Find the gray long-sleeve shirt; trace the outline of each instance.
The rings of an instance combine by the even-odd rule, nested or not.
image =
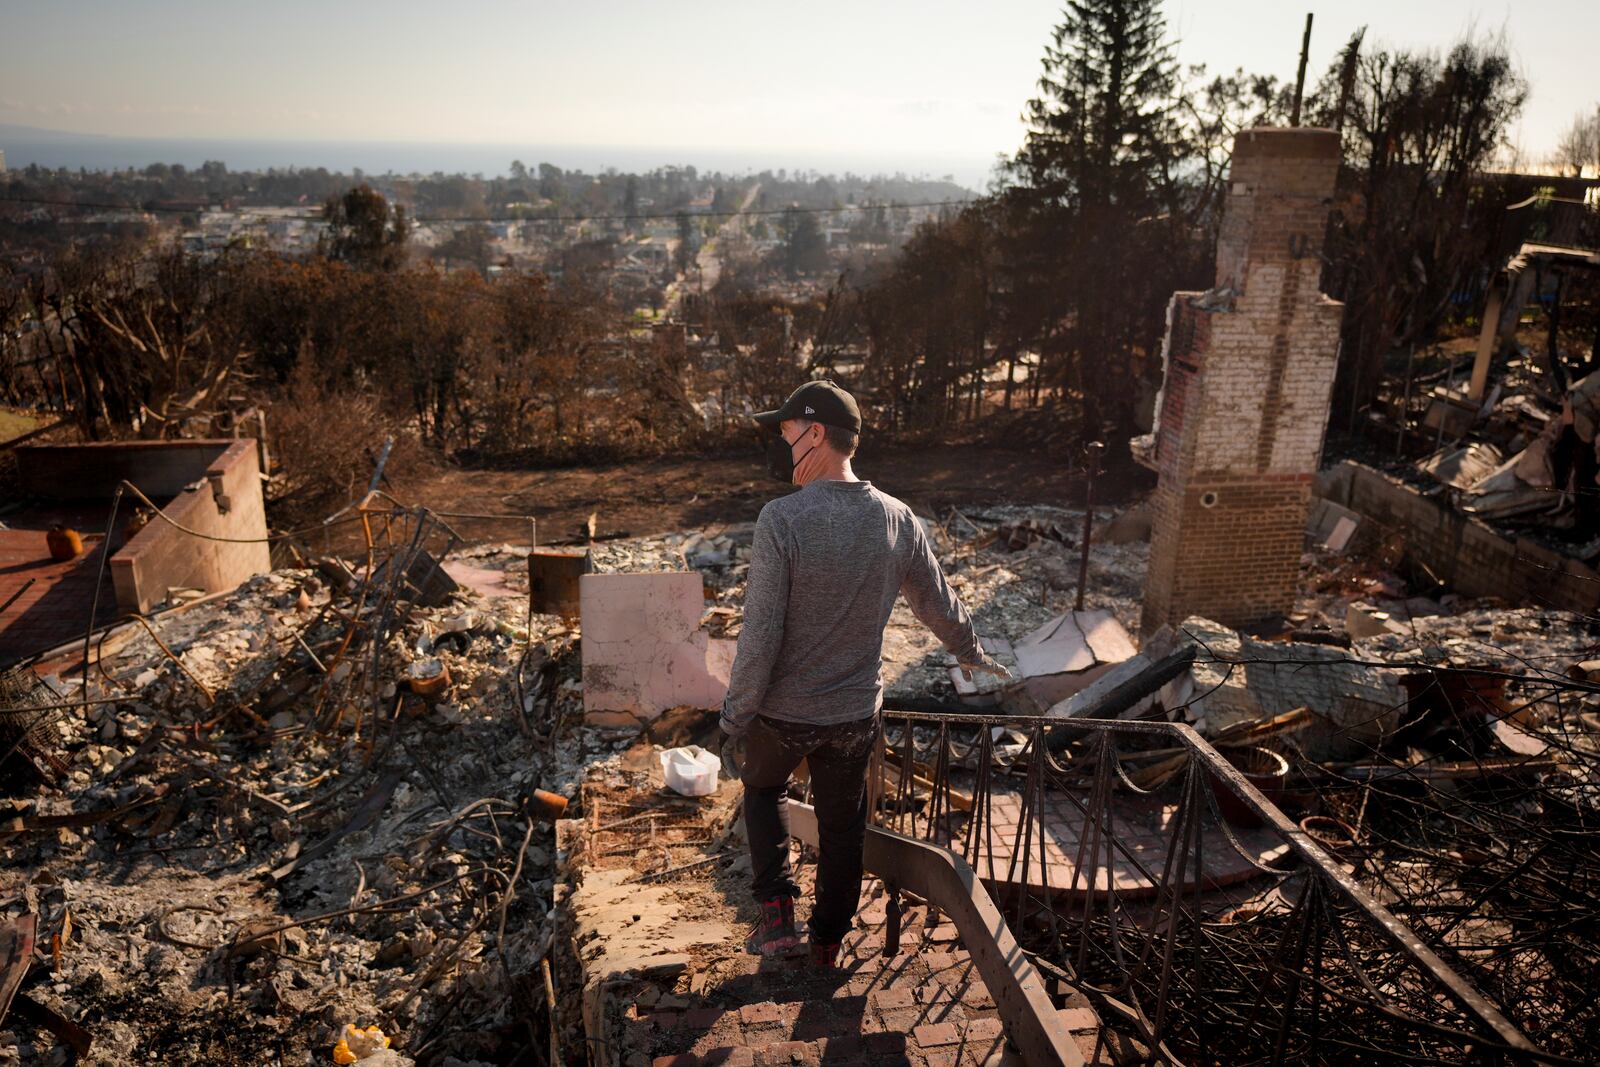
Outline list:
[[[903,593],[912,611],[960,662],[975,662],[980,650],[969,615],[946,582],[919,521],[905,504],[861,481],[818,480],[763,507],[756,528],[741,631],[723,715],[739,727],[759,713],[773,719],[820,724],[854,721],[875,715],[882,703],[881,662],[883,635],[897,595]]]

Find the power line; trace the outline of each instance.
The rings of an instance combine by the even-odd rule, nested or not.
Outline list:
[[[754,210],[693,211],[680,209],[675,211],[618,214],[571,215],[455,216],[410,216],[412,222],[422,223],[518,222],[546,222],[629,221],[687,218],[730,218],[742,216],[780,216],[792,213],[821,214],[881,208],[910,209],[970,206],[977,201],[969,199],[926,202],[860,204],[829,207],[792,207]],[[131,211],[156,214],[196,214],[197,208],[162,206],[141,207],[137,205],[100,202],[64,201],[22,197],[0,197],[0,203],[14,203],[91,210]],[[286,218],[305,221],[322,221],[320,215],[294,215]],[[241,207],[235,211],[251,211],[251,207]],[[270,206],[258,206],[255,211]]]

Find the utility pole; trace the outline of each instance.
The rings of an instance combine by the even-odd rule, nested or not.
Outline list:
[[[1303,92],[1313,20],[1313,13],[1307,12],[1306,17],[1291,116],[1290,126],[1296,127],[1300,126]]]

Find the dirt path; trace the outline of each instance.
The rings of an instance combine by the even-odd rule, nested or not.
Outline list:
[[[590,514],[596,514],[599,533],[644,535],[721,523],[753,521],[764,504],[785,490],[766,474],[761,457],[753,451],[746,455],[680,456],[600,466],[537,470],[446,470],[399,485],[397,495],[442,511],[530,514],[538,520],[541,543],[579,537]],[[1065,462],[1039,452],[950,445],[925,448],[866,450],[856,463],[857,473],[923,512],[938,512],[953,505],[967,510],[1007,502],[1060,504],[1079,497],[1082,488],[1065,477]],[[520,540],[526,533],[516,524],[468,520],[454,524],[471,540]],[[1107,474],[1095,490],[1098,502],[1112,503],[1144,487],[1134,474]]]

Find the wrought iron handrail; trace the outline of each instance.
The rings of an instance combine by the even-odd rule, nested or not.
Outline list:
[[[886,709],[873,785],[883,793],[872,806],[878,823],[907,836],[950,846],[985,879],[1020,940],[1106,1002],[1102,1015],[1126,1011],[1131,1027],[1167,1060],[1220,1056],[1210,1039],[1230,1044],[1229,1057],[1242,1062],[1349,1059],[1450,1061],[1485,1055],[1531,1063],[1572,1062],[1541,1050],[1489,1000],[1193,729],[1183,723],[951,714]],[[1256,879],[1275,879],[1276,902],[1238,924],[1221,923],[1214,913],[1221,884],[1217,855]],[[1159,798],[1133,781],[1123,764],[1119,741],[1171,748],[1186,757]],[[1164,856],[1141,852],[1119,825],[1114,795],[1161,807]],[[1223,791],[1258,820],[1277,848],[1253,851],[1220,810],[1214,790]],[[1055,839],[1064,812],[1076,820],[1070,859]],[[995,739],[996,728],[1022,734],[1005,766]],[[1016,826],[995,824],[997,796]],[[1064,740],[1076,745],[1077,758],[1067,761]],[[1118,871],[1139,889],[1119,888]]]

